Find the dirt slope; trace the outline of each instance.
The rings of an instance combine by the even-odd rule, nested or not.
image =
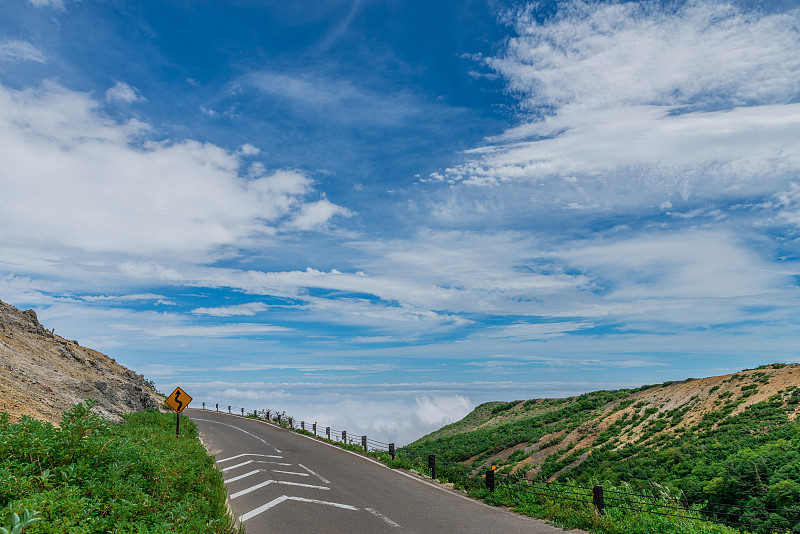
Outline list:
[[[22,311],[0,300],[0,412],[9,412],[14,420],[25,415],[58,423],[63,412],[74,404],[90,398],[97,400],[96,411],[110,420],[121,420],[120,414],[159,406],[161,400],[146,384],[143,376],[135,373],[103,354],[56,335],[42,326],[33,310]]]
[[[479,472],[493,465],[502,466],[506,472],[525,473],[530,479],[538,475],[545,461],[551,458],[565,458],[570,451],[586,451],[552,476],[552,480],[566,470],[574,469],[590,455],[593,448],[607,443],[618,450],[628,444],[657,447],[664,439],[692,429],[705,417],[717,415],[719,421],[727,420],[757,404],[779,396],[784,402],[784,411],[788,421],[795,421],[800,413],[800,364],[774,364],[726,375],[646,386],[632,390],[602,391],[564,399],[535,399],[523,401],[485,403],[462,420],[422,438],[410,446],[433,450],[464,450],[470,454],[463,462]],[[772,429],[765,427],[759,431],[766,433]]]

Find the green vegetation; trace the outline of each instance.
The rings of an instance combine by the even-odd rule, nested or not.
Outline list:
[[[91,413],[92,401],[75,406],[64,414],[60,428],[48,423],[25,417],[18,423],[12,425],[8,414],[0,414],[0,505],[3,509],[0,523],[8,532],[29,534],[44,533],[204,533],[232,533],[236,531],[226,508],[226,492],[221,475],[198,439],[197,427],[187,418],[182,419],[180,439],[175,437],[175,416],[154,411],[134,413],[125,417],[126,423],[114,425]]]
[[[696,389],[686,390],[686,381],[615,391],[600,391],[565,399],[537,399],[482,405],[464,419],[404,447],[398,453],[411,460],[423,461],[430,454],[436,454],[438,474],[492,502],[593,532],[729,532],[726,527],[682,519],[651,518],[652,530],[620,525],[642,521],[617,510],[600,517],[588,507],[554,499],[519,493],[518,489],[502,487],[491,495],[478,485],[457,478],[465,476],[479,479],[489,466],[497,466],[497,476],[525,477],[530,483],[541,484],[548,480],[587,488],[599,483],[605,488],[624,488],[635,493],[653,494],[682,508],[681,514],[721,521],[746,523],[753,533],[800,531],[800,419],[794,419],[800,399],[800,387],[791,383],[800,379],[797,365],[774,364],[738,373],[710,388],[701,381]],[[776,380],[786,387],[764,400],[765,385],[774,387]]]

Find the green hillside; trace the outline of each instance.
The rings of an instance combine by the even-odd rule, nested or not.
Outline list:
[[[569,398],[485,403],[462,420],[426,436],[404,448],[406,455],[436,454],[443,462],[457,462],[477,475],[496,465],[500,474],[516,475],[529,480],[554,481],[589,486],[599,483],[617,487],[623,485],[635,491],[647,491],[658,485],[689,501],[701,502],[709,513],[732,522],[733,515],[722,515],[723,505],[742,505],[758,511],[743,523],[800,529],[800,514],[788,514],[774,509],[800,508],[800,423],[797,419],[800,402],[800,365],[775,364],[730,375],[611,391],[599,391]]]

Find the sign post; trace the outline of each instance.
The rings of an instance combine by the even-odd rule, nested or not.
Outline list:
[[[180,387],[176,387],[176,389],[167,397],[166,402],[168,406],[176,412],[176,437],[179,437],[180,419],[180,414],[187,407],[193,398],[183,391]]]

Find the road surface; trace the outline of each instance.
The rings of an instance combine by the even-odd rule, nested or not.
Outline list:
[[[265,422],[211,411],[188,409],[184,413],[199,426],[203,443],[215,457],[226,481],[230,505],[235,517],[244,523],[248,534],[340,532],[372,534],[438,533],[564,534],[564,530],[540,521],[487,505],[424,479],[388,467],[375,460]]]

